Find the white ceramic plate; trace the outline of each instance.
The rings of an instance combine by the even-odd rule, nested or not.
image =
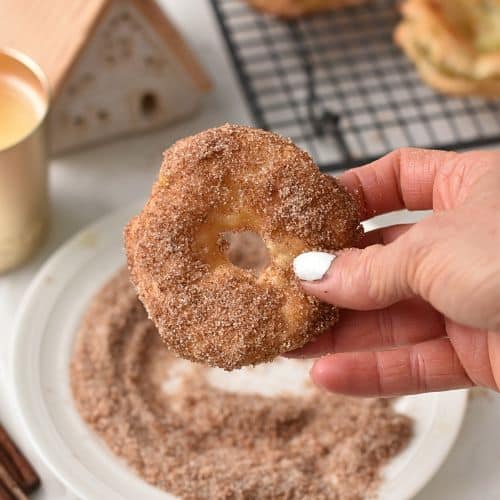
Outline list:
[[[85,499],[104,499],[109,500],[147,498],[151,500],[173,498],[140,480],[98,440],[82,422],[73,405],[69,387],[68,366],[76,330],[89,299],[96,291],[124,261],[122,246],[122,229],[131,216],[138,212],[142,204],[138,203],[107,216],[70,240],[49,259],[32,283],[20,307],[13,347],[11,371],[18,410],[26,431],[40,455],[55,474],[78,496]],[[408,448],[386,467],[379,497],[385,500],[400,500],[410,498],[432,477],[447,455],[459,430],[466,405],[467,394],[463,391],[400,398],[397,409],[416,419],[415,434]]]

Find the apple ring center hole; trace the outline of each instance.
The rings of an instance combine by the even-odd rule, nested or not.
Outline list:
[[[257,275],[261,273],[267,266],[270,260],[269,252],[263,240],[260,235],[253,231],[244,230],[246,231],[229,231],[221,233],[222,238],[226,243],[224,250],[224,254],[229,261],[234,265],[242,269],[253,271]]]

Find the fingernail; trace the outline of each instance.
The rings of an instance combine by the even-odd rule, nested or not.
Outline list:
[[[327,272],[336,256],[336,255],[323,252],[305,252],[296,257],[293,262],[293,268],[296,275],[300,280],[307,281],[314,281],[321,280]]]

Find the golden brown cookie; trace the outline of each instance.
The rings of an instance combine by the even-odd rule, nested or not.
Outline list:
[[[142,212],[130,222],[125,231],[125,243],[131,277],[139,296],[169,349],[187,359],[229,369],[270,360],[282,353],[302,346],[337,320],[338,310],[304,294],[292,270],[293,257],[305,251],[320,250],[330,252],[355,244],[361,233],[357,201],[330,176],[321,173],[310,157],[289,140],[270,132],[236,125],[224,125],[181,140],[166,151],[158,179]],[[264,269],[255,270],[236,266],[226,254],[228,245],[226,235],[252,230],[261,237],[267,248],[267,262]]]

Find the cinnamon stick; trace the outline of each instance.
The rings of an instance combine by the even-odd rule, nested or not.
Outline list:
[[[13,494],[10,490],[10,488],[7,488],[0,480],[0,500],[16,500],[14,495]]]
[[[3,485],[3,484],[0,480],[0,500],[16,500],[12,493],[11,493],[10,489]]]
[[[6,468],[0,465],[0,500],[27,500],[27,497],[19,486],[9,473]]]
[[[40,485],[40,479],[33,467],[16,446],[2,425],[0,423],[0,466],[15,482],[24,493],[28,494],[37,489]],[[1,495],[0,500],[2,500]]]

